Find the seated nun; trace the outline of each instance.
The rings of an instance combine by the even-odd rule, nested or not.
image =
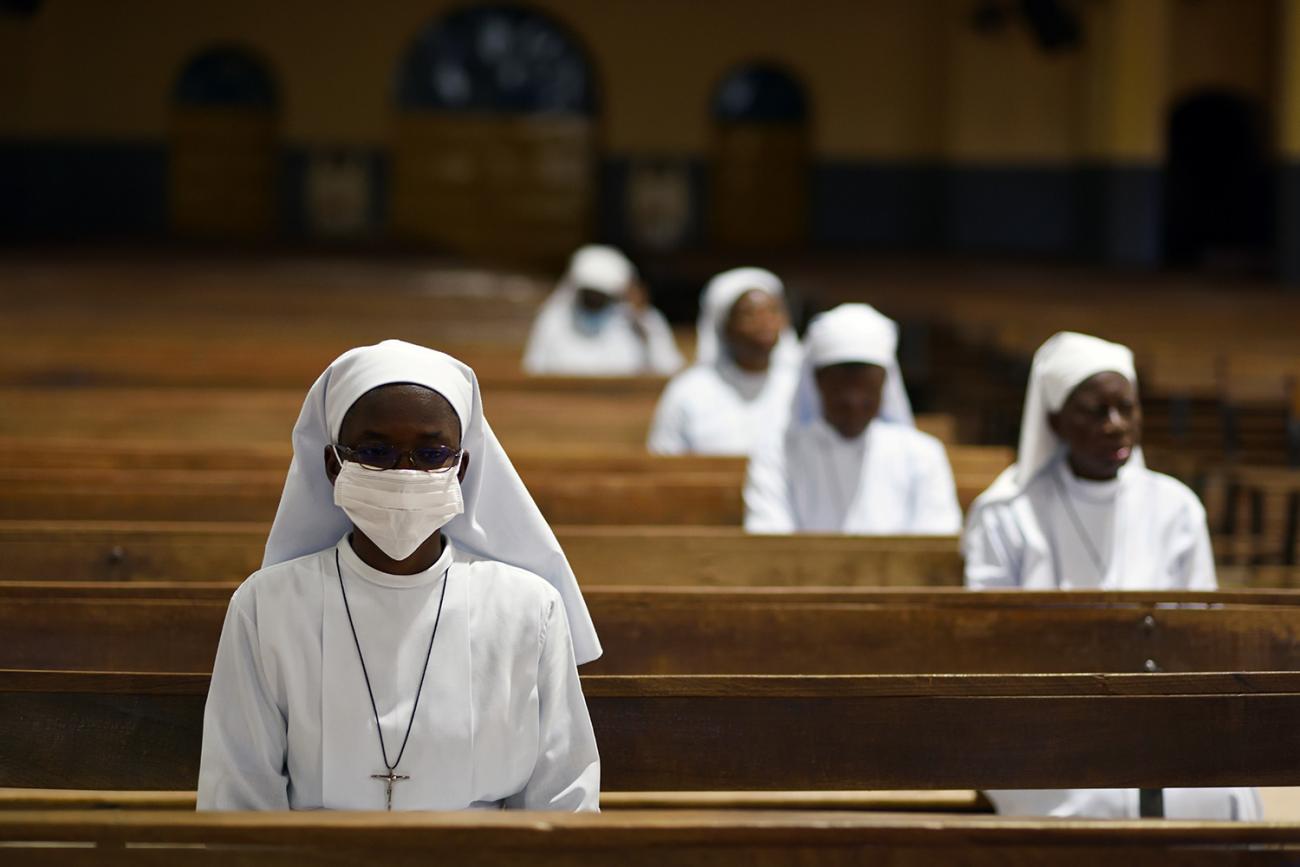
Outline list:
[[[973,504],[963,539],[967,586],[977,588],[1152,590],[1216,589],[1217,583],[1204,510],[1194,494],[1177,480],[1145,468],[1141,447],[1142,420],[1133,355],[1126,347],[1082,334],[1063,332],[1051,337],[1034,355],[1024,410],[1017,460]],[[1082,789],[1074,790],[995,791],[987,793],[1001,814],[1101,818],[1136,818],[1140,815],[1137,789]],[[1165,815],[1182,819],[1257,819],[1260,810],[1254,789],[1173,789],[1164,790]]]
[[[744,493],[746,530],[753,533],[922,534],[956,534],[961,528],[961,515],[952,472],[943,444],[916,428],[895,355],[898,326],[866,304],[846,304],[813,318],[805,337],[800,379],[787,423],[767,432],[751,453]]]
[[[633,265],[621,252],[609,246],[589,245],[575,251],[567,271],[550,297],[544,302],[533,324],[522,361],[526,372],[536,375],[617,376],[673,374],[683,363],[667,321],[648,302]]]
[[[745,455],[750,451],[755,431],[782,418],[788,410],[797,380],[799,352],[798,341],[789,323],[784,300],[784,287],[778,276],[759,268],[736,268],[713,277],[703,293],[697,329],[697,357],[695,363],[670,381],[659,401],[648,438],[648,448],[652,453],[670,455],[690,454]]]
[[[455,810],[469,807],[575,811],[598,809],[599,756],[575,665],[597,658],[602,652],[574,575],[558,543],[484,417],[478,383],[472,369],[448,355],[392,339],[345,352],[312,385],[293,431],[294,455],[262,564],[233,594],[222,632],[205,710],[198,792],[199,810]]]

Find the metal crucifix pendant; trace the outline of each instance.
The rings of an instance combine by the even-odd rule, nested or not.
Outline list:
[[[398,775],[394,772],[390,770],[388,774],[377,774],[371,775],[371,778],[384,781],[386,789],[386,802],[388,811],[392,811],[392,801],[393,787],[396,782],[409,780],[411,778],[407,775]]]

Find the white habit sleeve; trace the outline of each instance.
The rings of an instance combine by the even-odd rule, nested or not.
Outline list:
[[[1017,543],[1016,539],[1003,520],[1002,510],[994,506],[972,509],[962,541],[962,549],[965,561],[965,584],[970,589],[986,589],[1017,588],[1022,582],[1023,545]]]
[[[786,473],[786,438],[778,434],[761,437],[757,446],[752,451],[748,464],[743,496],[745,507],[744,527],[747,532],[758,534],[788,534],[797,532],[798,528]]]
[[[637,319],[646,339],[647,359],[647,373],[665,375],[674,373],[682,366],[683,360],[677,347],[671,329],[663,315],[657,309],[649,308],[636,315]]]
[[[596,742],[578,675],[563,601],[555,594],[551,598],[543,623],[537,685],[540,718],[538,756],[532,775],[522,791],[506,799],[505,808],[512,809],[567,811],[599,811],[600,765]]]
[[[953,474],[946,451],[939,442],[932,442],[933,449],[926,448],[926,459],[918,462],[917,495],[914,502],[913,523],[910,533],[946,535],[961,533],[962,517]]]
[[[667,385],[657,404],[647,440],[647,448],[652,454],[671,455],[681,455],[689,452],[689,445],[684,432],[687,401],[682,389],[675,387],[681,380],[674,380]]]
[[[237,591],[229,607],[222,631],[205,708],[197,804],[198,810],[289,810],[286,763],[287,729],[285,713],[276,705],[264,670],[254,611],[246,612],[241,604],[251,595]]]
[[[1186,588],[1193,590],[1217,590],[1217,575],[1204,507],[1193,497],[1189,497],[1182,516],[1184,522],[1175,544],[1174,569]]]

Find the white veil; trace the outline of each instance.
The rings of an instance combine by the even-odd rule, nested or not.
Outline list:
[[[264,556],[264,567],[320,551],[337,543],[352,525],[343,511],[334,504],[332,488],[324,470],[324,446],[335,441],[344,415],[358,397],[374,388],[391,383],[415,383],[435,390],[449,401],[462,422],[462,446],[471,456],[462,488],[465,510],[442,529],[456,547],[475,555],[513,565],[542,576],[562,594],[578,664],[600,657],[601,647],[574,574],[560,546],[484,416],[478,381],[471,367],[446,354],[396,339],[350,350],[332,362],[311,387],[293,431],[293,457]]]

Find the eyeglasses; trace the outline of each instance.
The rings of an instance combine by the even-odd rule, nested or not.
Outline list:
[[[424,447],[404,450],[385,445],[365,445],[358,447],[350,447],[336,444],[332,446],[338,459],[359,464],[364,468],[377,471],[396,469],[405,457],[414,469],[430,472],[448,470],[459,465],[463,450],[442,446]]]

